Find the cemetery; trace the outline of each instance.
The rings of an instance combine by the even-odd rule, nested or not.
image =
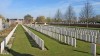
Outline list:
[[[47,23],[41,24],[25,24],[17,23],[17,24],[13,22],[12,25],[10,22],[10,25],[8,27],[4,28],[2,26],[1,30],[2,29],[0,33],[0,56],[18,56],[16,55],[21,56],[35,56],[33,55],[38,56],[81,56],[79,55],[84,56],[99,56],[100,54],[100,33],[98,27],[96,30],[92,29],[83,28],[77,27],[73,28],[75,27],[68,27],[51,25],[45,24]],[[3,25],[2,23],[2,19],[1,21],[1,25]]]
[[[37,26],[35,25],[35,27],[33,27],[34,25],[27,25],[28,27],[32,28],[44,34],[48,35],[49,36],[59,41],[62,42],[66,44],[66,41],[68,45],[74,46],[76,48],[77,46],[76,46],[77,44],[76,44],[76,39],[81,40],[81,41],[84,41],[88,43],[90,43],[92,49],[91,50],[93,51],[92,53],[93,55],[96,56],[96,42],[97,44],[100,44],[99,42],[99,39],[100,39],[99,37],[99,30],[87,30],[87,29],[80,29],[80,28],[79,29],[75,29],[75,28],[68,28],[67,31],[69,31],[69,32],[64,32],[65,31],[67,30],[64,27],[63,30],[61,29],[58,30],[59,32],[57,32],[57,28],[55,26],[44,26],[43,27],[39,25],[39,26],[38,25]],[[51,28],[51,30],[49,28]],[[63,31],[63,30],[65,30]],[[75,30],[73,31],[73,30]],[[57,34],[59,34],[57,35]],[[68,35],[66,36],[66,35]],[[73,37],[71,38],[71,37]],[[59,28],[59,27],[58,28]],[[60,27],[61,28],[61,27]],[[61,31],[60,31],[61,30]],[[70,30],[70,31],[69,30]],[[50,31],[50,32],[49,32]],[[64,33],[63,32],[64,32]],[[98,37],[98,38],[97,37]],[[94,48],[94,49],[93,49]],[[95,53],[94,53],[95,52]]]
[[[33,0],[2,0],[0,3],[0,56],[100,56],[100,1],[98,0]]]
[[[42,24],[43,25],[33,24],[14,24],[16,25],[11,25],[5,29],[4,29],[0,32],[1,40],[0,38],[1,42],[0,49],[1,56],[26,56],[24,55],[29,56],[35,56],[33,55],[38,56],[81,56],[79,55],[84,56],[99,56],[100,54],[100,37],[99,33],[100,35],[99,29],[96,30],[83,28],[65,27],[56,26],[52,25],[48,25]]]

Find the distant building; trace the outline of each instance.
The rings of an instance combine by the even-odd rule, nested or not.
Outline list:
[[[21,24],[23,23],[23,19],[17,19],[16,23]]]
[[[23,23],[23,19],[9,19],[9,25],[19,23],[17,24],[22,24]]]

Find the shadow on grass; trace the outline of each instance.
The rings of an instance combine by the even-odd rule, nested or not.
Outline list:
[[[84,53],[91,54],[91,53],[78,50],[74,50],[74,51]]]
[[[96,54],[100,56],[100,53],[96,53]]]
[[[8,48],[9,47],[5,47],[5,50],[14,56],[33,56],[35,55],[27,54],[22,54],[13,50]]]
[[[38,48],[41,49],[39,46],[33,39],[26,31],[25,33],[32,47]],[[48,49],[45,45],[45,49],[48,50]]]
[[[61,44],[71,46],[67,44],[65,44],[65,43],[55,39],[50,36],[47,35],[38,31],[26,26],[28,28],[40,33],[44,35],[45,36],[46,36],[51,39],[56,41],[57,42]]]
[[[91,53],[82,51],[76,50],[73,51],[84,53],[91,54],[93,53]],[[100,56],[100,54],[99,53],[95,53],[97,54],[97,56],[99,55]]]
[[[39,48],[40,49],[38,45],[37,43],[36,45],[36,43],[32,38],[26,31],[25,33],[26,35],[28,40],[30,43],[32,47]]]

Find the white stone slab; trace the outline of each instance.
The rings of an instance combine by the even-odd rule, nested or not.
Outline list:
[[[68,35],[67,40],[67,44],[70,44],[70,37]]]
[[[96,56],[96,45],[97,44],[93,43],[92,42],[91,47],[92,56]]]
[[[76,38],[73,38],[73,45],[76,49]]]
[[[66,35],[65,37],[64,35],[64,43],[66,43],[67,39]]]
[[[2,19],[1,17],[0,20],[0,30],[3,30]]]

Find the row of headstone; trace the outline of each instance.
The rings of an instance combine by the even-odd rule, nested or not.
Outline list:
[[[31,26],[31,28],[35,29],[36,30],[48,35],[54,38],[59,40],[59,41],[66,43],[75,47],[76,47],[76,38],[81,39],[82,40],[91,42],[91,52],[93,56],[96,56],[96,43],[97,39],[96,41],[97,35],[99,32],[100,31],[90,30],[89,32],[84,29],[85,31],[82,30],[81,32],[81,30],[69,29],[66,30],[65,28],[62,29],[66,31],[61,31],[61,29],[57,28],[56,29],[51,27],[50,25],[48,28],[48,25],[45,29],[45,26],[44,26],[40,28],[38,27],[40,26],[36,27],[36,28]],[[71,37],[75,37],[75,38],[71,38]],[[43,28],[43,30],[40,29]],[[62,38],[63,35],[64,38]],[[100,37],[99,40],[100,42]],[[43,31],[44,32],[42,32],[42,31]],[[75,31],[76,31],[76,32],[75,33]],[[48,32],[49,32],[49,33],[48,34]],[[93,33],[94,33],[94,34],[93,35]],[[55,36],[56,36],[56,37],[55,38]],[[59,38],[57,38],[57,37],[58,37]],[[63,41],[63,40],[64,40],[65,41]]]
[[[96,31],[96,30],[85,30],[85,29],[82,29],[86,31],[82,31],[81,29],[80,31],[78,30],[77,31],[79,31],[78,33],[76,33],[76,34],[75,33],[73,33],[74,31],[73,32],[70,31],[72,34],[67,34],[67,35],[70,35],[70,36],[75,37],[76,36],[76,37],[79,37],[82,40],[88,41],[93,43],[91,43],[91,53],[92,53],[92,56],[96,56],[96,39],[98,37],[98,40],[100,44],[100,37],[98,36],[99,35],[99,31]],[[63,29],[64,30],[64,29]],[[73,30],[73,29],[72,30]],[[68,31],[69,31],[69,30]],[[75,34],[75,35],[74,34]],[[76,35],[77,34],[77,35]],[[78,36],[79,35],[79,36]]]
[[[39,46],[43,51],[44,49],[44,42],[41,38],[36,35],[31,31],[29,29],[22,25],[22,26],[26,31],[34,40]]]
[[[62,32],[63,35],[66,32],[66,35],[72,36],[71,37],[74,37],[85,41],[88,41],[88,42],[93,42],[93,41],[91,41],[90,39],[93,39],[95,43],[96,41],[95,38],[97,38],[99,34],[99,31],[98,30],[87,30],[87,29],[85,30],[84,28],[83,30],[79,30],[74,28],[66,28],[66,29],[64,27]],[[66,31],[64,32],[64,31]],[[56,28],[57,29],[57,28]],[[66,29],[67,29],[67,30]],[[84,30],[84,31],[83,30]],[[86,37],[85,36],[86,36]],[[89,37],[88,37],[89,36]]]
[[[38,31],[51,37],[63,43],[76,47],[76,38],[75,38],[68,36],[65,35],[61,33],[56,33],[55,28],[52,29],[52,28],[45,27],[39,26],[38,27],[26,25]]]
[[[38,30],[42,28],[42,30],[47,30],[47,31],[54,32],[54,33],[62,34],[62,35],[66,35],[66,36],[74,37],[78,39],[83,40],[83,41],[93,42],[96,43],[96,39],[98,36],[99,31],[95,31],[95,30],[85,30],[84,28],[83,30],[78,30],[78,29],[77,30],[73,28],[60,28],[60,27],[54,27],[54,26],[37,26],[37,27],[33,27],[35,29],[36,28],[36,30]],[[88,32],[88,31],[90,31]],[[32,25],[31,25],[32,26]],[[83,31],[84,30],[84,31]]]
[[[1,49],[0,50],[1,50],[1,54],[3,54],[4,49],[5,51],[5,46],[6,48],[9,41],[14,33],[18,25],[16,25],[12,31],[7,35],[7,38],[6,36],[2,42],[1,43],[1,47],[0,45]]]
[[[82,29],[74,28],[70,28],[60,27],[56,27],[57,30],[57,28],[70,31],[74,31],[78,33],[87,34],[97,36],[97,35],[99,31],[97,30],[92,30]]]
[[[82,34],[97,35],[99,33],[99,30],[82,29],[82,28],[68,28],[68,27],[67,28],[66,27],[60,27],[60,28],[65,29],[66,28],[66,30],[72,30],[72,31],[74,30],[80,33],[82,33]],[[57,27],[56,27],[57,28]],[[59,28],[59,27],[58,28]]]
[[[6,46],[9,41],[11,37],[15,31],[18,25],[17,24],[14,28],[5,39],[5,42]]]
[[[76,38],[79,39],[90,42],[95,43],[96,43],[97,39],[96,40],[97,36],[90,35],[82,34],[77,34],[76,32]]]
[[[79,22],[81,23],[73,22],[51,22],[51,24],[57,24],[55,25],[60,24],[87,24],[87,23],[87,22]],[[88,24],[100,24],[100,23],[92,22],[90,23],[88,23]]]

